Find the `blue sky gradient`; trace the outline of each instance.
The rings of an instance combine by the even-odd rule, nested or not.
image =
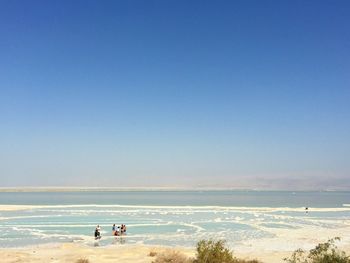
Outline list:
[[[350,188],[350,103],[350,1],[12,1],[2,0],[0,7],[0,186],[201,186],[257,188],[330,189]]]

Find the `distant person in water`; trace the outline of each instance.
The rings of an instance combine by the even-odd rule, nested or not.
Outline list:
[[[307,215],[308,213],[308,207],[305,207],[305,211]]]
[[[115,224],[113,224],[112,229],[112,235],[115,235]]]
[[[114,234],[115,236],[119,236],[120,234],[120,227],[118,226]]]
[[[125,234],[126,232],[126,226],[127,225],[123,224],[121,226],[121,234]]]
[[[95,234],[94,232],[95,239],[100,239],[101,237],[100,233],[101,229],[99,225],[98,224],[95,230]]]

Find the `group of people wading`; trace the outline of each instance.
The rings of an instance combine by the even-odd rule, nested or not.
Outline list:
[[[127,225],[123,224],[120,226],[116,227],[115,223],[114,225],[113,223],[112,230],[112,235],[115,236],[121,236],[126,234],[126,226]],[[96,240],[101,238],[101,228],[98,224],[97,227],[95,229],[94,235]]]
[[[125,235],[126,231],[126,226],[127,225],[123,224],[120,226],[119,226],[116,228],[115,224],[113,224],[112,231],[112,235],[117,236]]]

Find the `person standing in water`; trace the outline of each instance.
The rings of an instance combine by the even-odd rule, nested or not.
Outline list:
[[[95,239],[100,239],[101,237],[100,233],[101,229],[99,225],[98,224],[95,230],[95,234],[94,232]]]
[[[112,235],[115,235],[115,230],[116,232],[115,225],[116,224],[113,224],[112,229]]]
[[[121,233],[124,234],[126,233],[126,226],[127,225],[123,224],[121,226]]]

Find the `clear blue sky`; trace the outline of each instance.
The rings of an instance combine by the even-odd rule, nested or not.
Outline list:
[[[0,186],[218,186],[264,188],[350,188],[350,108],[350,1],[344,1],[82,1],[29,1],[1,0],[0,8]]]

